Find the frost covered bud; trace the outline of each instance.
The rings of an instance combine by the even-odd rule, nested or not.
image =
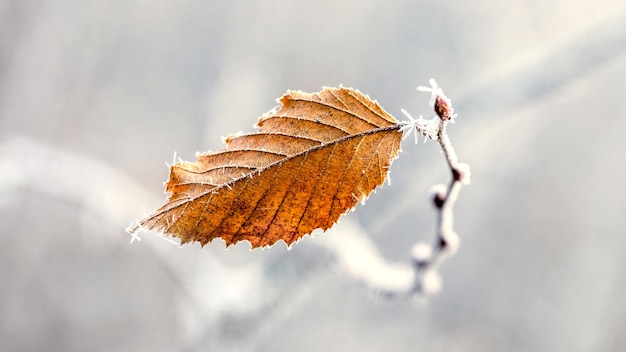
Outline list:
[[[443,207],[446,198],[445,193],[439,192],[437,193],[435,193],[433,197],[433,202],[436,208],[440,209]]]
[[[439,273],[434,270],[428,270],[423,274],[421,283],[422,285],[422,293],[426,296],[431,296],[436,294],[440,292],[442,288],[443,284],[442,279]]]
[[[435,97],[434,108],[434,109],[436,113],[442,120],[447,121],[452,119],[454,114],[451,106],[447,100],[443,97],[439,95]]]
[[[417,87],[417,91],[430,92],[431,94],[431,99],[430,104],[434,109],[439,118],[444,121],[451,121],[456,115],[453,108],[451,104],[451,100],[445,96],[444,92],[438,85],[434,79],[429,80],[430,87]]]
[[[459,163],[456,168],[455,167],[452,171],[454,180],[457,181],[461,182],[463,184],[467,185],[471,183],[471,171],[469,165],[464,163]]]
[[[426,266],[430,261],[432,257],[432,248],[429,244],[422,242],[418,242],[412,247],[411,252],[412,259],[415,265],[418,269]]]
[[[431,195],[433,202],[434,206],[438,209],[442,208],[446,200],[447,196],[446,192],[446,188],[443,184],[439,184],[434,186],[431,188]]]
[[[460,245],[460,237],[455,231],[451,230],[442,234],[439,240],[439,245],[442,249],[446,249],[450,255],[454,255],[457,252]]]

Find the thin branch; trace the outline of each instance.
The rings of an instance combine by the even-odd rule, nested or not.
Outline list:
[[[409,121],[403,122],[401,128],[407,135],[411,133],[413,129],[428,139],[434,139],[438,141],[445,157],[451,173],[451,179],[446,189],[439,186],[433,197],[433,204],[437,212],[437,229],[434,246],[420,242],[413,246],[412,251],[413,268],[415,272],[415,280],[412,288],[408,293],[413,294],[418,293],[426,296],[436,294],[441,288],[442,281],[438,271],[445,259],[455,254],[458,249],[460,240],[453,226],[453,209],[462,186],[470,183],[470,170],[467,164],[459,163],[457,155],[446,132],[448,124],[453,123],[456,116],[450,99],[446,97],[435,81],[430,79],[431,87],[418,87],[418,91],[431,92],[431,104],[437,115],[433,120],[426,120],[422,118],[415,119],[403,110]],[[386,292],[390,295],[395,296],[405,294],[398,292]]]

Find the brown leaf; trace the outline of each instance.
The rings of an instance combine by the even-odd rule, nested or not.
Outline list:
[[[197,162],[182,162],[172,165],[165,191],[170,193],[169,201],[154,213],[129,229],[132,234],[141,228],[159,231],[179,238],[182,243],[198,241],[202,246],[216,238],[222,238],[228,246],[246,239],[254,247],[269,246],[281,239],[288,245],[317,228],[325,230],[331,227],[341,215],[366,198],[375,188],[383,183],[393,160],[397,157],[402,134],[397,121],[377,104],[361,93],[351,88],[325,88],[320,92],[312,94],[291,90],[280,99],[281,109],[261,117],[257,123],[258,133],[226,137],[226,146],[222,151],[200,154]]]

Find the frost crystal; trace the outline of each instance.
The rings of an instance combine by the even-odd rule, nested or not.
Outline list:
[[[415,144],[418,141],[417,132],[425,137],[424,142],[428,139],[437,140],[438,136],[439,128],[440,128],[438,118],[434,118],[430,120],[425,119],[420,116],[420,117],[416,119],[411,116],[406,110],[402,109],[401,108],[401,112],[409,119],[400,123],[400,132],[407,132],[402,139],[406,139],[414,130],[416,131],[415,138]]]

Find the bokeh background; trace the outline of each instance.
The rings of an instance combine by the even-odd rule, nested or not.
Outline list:
[[[211,1],[1,0],[0,9],[0,351],[14,351],[618,351],[626,349],[626,239],[626,176],[626,3],[617,0],[399,1]],[[289,88],[316,92],[323,86],[349,85],[365,92],[399,119],[401,107],[416,115],[430,115],[427,96],[414,90],[434,76],[453,101],[459,116],[449,132],[461,160],[472,165],[472,185],[463,189],[456,207],[456,228],[462,239],[461,250],[442,267],[444,290],[434,298],[390,300],[379,296],[345,267],[345,252],[353,249],[362,273],[377,275],[373,251],[391,265],[408,266],[410,247],[418,240],[432,241],[435,217],[427,199],[430,186],[448,181],[444,159],[434,143],[415,145],[408,139],[390,174],[392,181],[329,233],[305,238],[289,250],[281,243],[269,249],[251,251],[246,243],[224,250],[223,242],[215,241],[201,250],[198,245],[175,246],[157,236],[142,234],[143,241],[130,244],[124,227],[164,202],[163,186],[174,151],[183,160],[195,160],[195,152],[220,149],[222,136],[239,131],[252,131],[254,122]],[[364,230],[345,237],[344,224]]]

